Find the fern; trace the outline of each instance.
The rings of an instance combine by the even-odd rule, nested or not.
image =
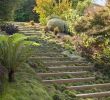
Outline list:
[[[7,68],[8,72],[8,74],[12,73],[11,74],[15,72],[18,67],[19,67],[28,60],[28,59],[32,54],[34,52],[34,48],[31,46],[37,46],[40,44],[30,41],[26,40],[28,39],[28,37],[22,34],[19,34],[17,33],[11,36],[5,36],[7,35],[0,36],[0,56],[1,54],[0,59],[0,63]],[[12,76],[12,75],[10,76],[9,74],[9,81],[15,80],[12,77],[14,77],[14,75]]]

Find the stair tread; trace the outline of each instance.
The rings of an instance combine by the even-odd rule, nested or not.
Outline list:
[[[84,81],[82,82],[91,81],[95,80],[95,77],[88,77],[86,78],[75,78],[65,79],[61,79],[49,80],[43,80],[43,82],[48,83],[62,83],[75,82],[80,82]]]
[[[83,98],[94,98],[105,97],[110,96],[110,91],[106,91],[104,92],[99,92],[93,93],[81,94],[77,94],[76,97]]]
[[[57,66],[54,66],[50,67],[47,68],[51,69],[70,69],[68,68],[72,69],[71,68],[77,69],[84,68],[95,68],[92,66],[59,66],[61,67]]]
[[[66,88],[70,90],[88,90],[94,88],[105,88],[110,87],[110,83],[106,83],[102,84],[97,84],[87,85],[75,86],[67,86]]]
[[[89,72],[87,71],[79,71],[77,72],[55,72],[47,73],[49,72],[45,73],[37,73],[37,75],[41,76],[54,75],[63,75],[66,74],[64,75],[71,74],[79,74],[77,75],[82,74],[87,74]]]
[[[56,58],[60,59],[58,58],[63,59],[64,58],[71,59],[68,57],[46,57],[44,56],[40,57],[36,56],[38,57],[30,57],[32,58],[36,58],[41,59],[39,58],[43,59],[41,58],[48,58],[46,59],[50,58],[48,59],[55,59],[53,58],[58,59]]]

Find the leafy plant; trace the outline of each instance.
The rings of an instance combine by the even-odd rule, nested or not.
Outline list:
[[[7,20],[13,20],[14,18],[13,17],[15,16],[13,16],[16,9],[17,8],[19,7],[17,6],[21,5],[19,4],[25,0],[10,0],[12,1],[8,0],[3,0],[1,1],[0,2],[0,19]]]
[[[56,27],[57,29],[57,31],[62,32],[66,34],[68,34],[68,26],[67,26],[65,21],[61,19],[57,18],[52,18],[54,19],[50,19],[47,24],[48,30],[52,31],[56,31]]]
[[[13,82],[14,80],[14,74],[18,67],[19,67],[24,63],[26,62],[33,52],[34,49],[30,47],[34,46],[38,46],[39,44],[27,40],[28,38],[27,36],[20,34],[16,33],[16,34],[9,36],[4,35],[0,37],[0,56],[1,54],[0,58],[0,62],[3,66],[7,68],[8,72],[8,80],[9,82]]]
[[[56,1],[57,0],[38,0],[40,1],[36,0],[36,2],[37,6],[35,8],[36,12],[40,14],[40,21],[42,24],[46,24],[47,20],[46,18],[49,16],[53,15],[57,16],[55,15],[60,16],[63,14],[62,12],[66,11],[71,8],[71,2],[68,0],[62,0],[60,3],[60,0]]]
[[[1,31],[5,31],[6,25],[7,24],[1,24],[0,27]]]
[[[13,25],[14,24],[10,24],[6,23],[4,25],[3,23],[0,27],[1,27],[1,31],[5,31],[7,34],[11,35],[18,32],[18,27]]]
[[[93,60],[98,63],[105,64],[110,63],[109,59],[110,55],[110,20],[109,22],[110,16],[110,7],[108,7],[110,6],[106,7],[100,11],[94,14],[95,15],[85,16],[83,17],[76,23],[75,28],[76,32],[80,34],[77,34],[77,35],[80,39],[81,40],[77,39],[76,38],[77,43],[76,41],[76,46],[75,46],[77,49],[82,55],[87,57]]]
[[[33,21],[38,22],[39,18],[39,15],[33,11],[33,9],[35,5],[35,0],[22,0],[21,4],[16,10],[14,16],[14,20],[18,22],[25,22],[33,20]]]

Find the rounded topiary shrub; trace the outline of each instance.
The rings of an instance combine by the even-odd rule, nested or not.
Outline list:
[[[57,28],[59,32],[63,33],[68,34],[68,27],[65,21],[61,19],[57,18],[54,18],[50,19],[47,23],[48,32],[49,31],[55,31],[56,29]]]

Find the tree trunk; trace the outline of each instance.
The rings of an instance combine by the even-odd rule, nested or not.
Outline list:
[[[11,69],[8,74],[8,81],[10,82],[14,82],[15,81],[14,76],[14,71],[15,70]]]

